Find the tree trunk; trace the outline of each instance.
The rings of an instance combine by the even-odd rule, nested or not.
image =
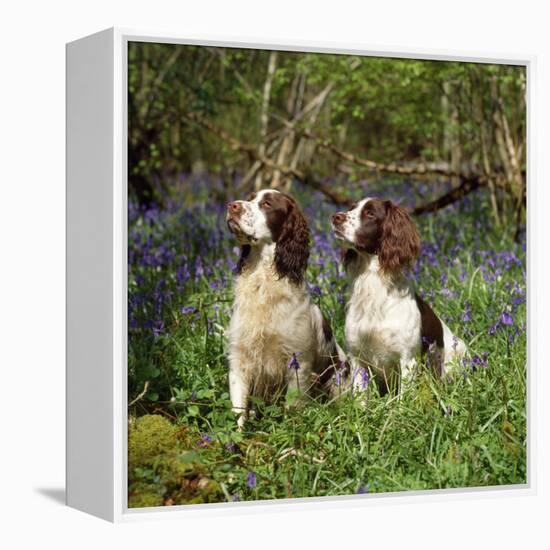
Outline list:
[[[277,51],[271,51],[269,56],[266,80],[264,84],[262,99],[262,103],[260,115],[260,141],[259,152],[261,155],[265,155],[269,118],[268,114],[273,78],[275,73],[277,62]],[[258,190],[263,186],[263,171],[257,171],[255,179],[255,189]]]

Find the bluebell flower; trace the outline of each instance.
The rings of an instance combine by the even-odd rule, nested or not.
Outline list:
[[[363,390],[369,383],[369,375],[367,369],[362,367],[360,371],[361,381]]]
[[[207,447],[212,443],[213,439],[207,434],[203,434],[201,437],[201,438],[198,445],[200,447]]]
[[[514,322],[513,318],[507,311],[503,312],[500,318],[500,323],[503,325],[508,326],[512,326]]]
[[[461,321],[466,322],[471,322],[472,320],[472,314],[470,309],[465,309],[467,310],[463,312],[461,316]]]
[[[161,336],[164,331],[164,322],[161,320],[157,320],[152,323],[152,331],[155,338],[157,338]]]
[[[257,481],[256,475],[254,472],[250,471],[249,471],[247,475],[247,486],[251,489],[256,487]]]
[[[318,297],[322,295],[322,293],[321,288],[317,285],[312,285],[308,283],[308,287],[311,294]]]
[[[470,364],[472,371],[477,371],[480,367],[485,368],[487,365],[487,359],[488,355],[489,354],[485,353],[481,356],[476,354],[472,358]]]
[[[296,353],[293,353],[289,361],[288,360],[287,368],[290,369],[299,370],[300,366],[297,357],[300,354],[295,352]]]

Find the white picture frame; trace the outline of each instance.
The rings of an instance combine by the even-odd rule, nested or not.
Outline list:
[[[453,498],[491,498],[499,494],[523,496],[534,494],[536,487],[534,424],[536,374],[532,363],[534,340],[531,260],[530,256],[532,219],[528,221],[528,338],[527,483],[523,485],[350,496],[177,506],[161,508],[128,509],[127,502],[127,262],[127,58],[127,43],[133,41],[270,49],[438,60],[472,61],[524,65],[527,70],[528,201],[536,201],[532,159],[534,124],[531,114],[535,73],[535,57],[498,56],[483,52],[475,56],[446,51],[394,50],[357,44],[267,41],[260,43],[249,41],[236,42],[217,37],[186,37],[112,28],[66,44],[66,83],[67,287],[67,353],[66,484],[68,505],[112,522],[161,517],[188,517],[195,514],[238,514],[245,506],[248,513],[291,506],[329,507],[377,505],[389,502],[409,502],[421,497],[441,501]]]

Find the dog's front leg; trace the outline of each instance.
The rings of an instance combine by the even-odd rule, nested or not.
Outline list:
[[[415,372],[417,363],[415,358],[402,357],[400,361],[400,369],[399,392],[399,396],[401,397],[403,393],[411,384],[414,379]]]
[[[241,432],[246,421],[248,412],[248,408],[249,386],[243,375],[242,371],[235,365],[231,365],[229,373],[229,386],[233,412],[238,415],[237,425],[239,430]]]

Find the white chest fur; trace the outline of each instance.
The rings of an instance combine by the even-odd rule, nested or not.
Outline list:
[[[347,313],[345,327],[346,339],[351,352],[355,358],[373,367],[385,368],[386,366],[397,365],[403,360],[411,359],[420,350],[421,340],[421,319],[413,291],[405,280],[393,281],[380,272],[377,257],[362,257],[357,260],[359,265],[354,266],[352,277],[352,291]]]
[[[264,393],[276,386],[284,385],[288,373],[287,362],[293,353],[299,353],[301,362],[309,359],[313,334],[309,297],[304,287],[292,284],[285,278],[280,278],[273,267],[272,253],[268,252],[257,258],[252,258],[249,264],[236,281],[234,307],[229,331],[230,359],[234,368],[237,368],[255,389],[253,393]]]

